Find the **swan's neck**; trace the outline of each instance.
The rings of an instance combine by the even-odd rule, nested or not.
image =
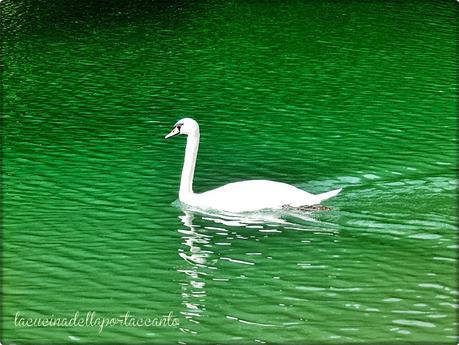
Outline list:
[[[185,153],[184,163],[182,171],[180,187],[179,194],[179,200],[184,201],[189,197],[193,195],[193,181],[195,168],[200,136],[198,131],[195,133],[188,135]]]

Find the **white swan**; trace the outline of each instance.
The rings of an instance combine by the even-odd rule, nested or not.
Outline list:
[[[201,208],[221,210],[235,212],[255,211],[262,209],[279,209],[285,206],[298,207],[318,204],[322,201],[337,195],[342,189],[338,189],[317,195],[312,194],[285,183],[266,180],[250,180],[227,184],[221,187],[202,193],[194,193],[192,186],[197,155],[200,137],[199,126],[197,122],[190,118],[185,118],[178,121],[170,133],[165,136],[166,139],[179,134],[188,135],[185,153],[184,163],[182,171],[179,194],[179,200],[183,203]]]

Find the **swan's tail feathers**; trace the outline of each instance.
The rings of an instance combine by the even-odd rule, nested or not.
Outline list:
[[[334,190],[323,193],[316,196],[317,198],[317,203],[319,203],[332,197],[336,196],[342,189],[343,188],[339,188],[339,189]]]

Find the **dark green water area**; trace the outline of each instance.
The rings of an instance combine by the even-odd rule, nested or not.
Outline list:
[[[457,344],[457,199],[456,38],[457,2],[453,1],[121,1],[47,1],[5,0],[0,4],[3,36],[3,195],[3,298],[2,303],[3,345],[115,343],[199,344],[318,343],[331,344],[385,342],[395,344],[409,342]],[[176,120],[190,116],[200,122],[201,142],[195,177],[195,191],[201,192],[238,180],[265,179],[285,182],[315,194],[342,187],[341,194],[323,203],[331,209],[295,215],[271,212],[251,216],[189,210],[177,202],[185,139],[163,140]],[[134,318],[159,318],[172,312],[179,324],[147,327],[128,327],[120,324],[100,329],[90,325],[62,327],[28,327],[17,323],[19,319],[71,318],[77,311],[82,318],[92,311],[97,317],[116,318],[129,312]]]

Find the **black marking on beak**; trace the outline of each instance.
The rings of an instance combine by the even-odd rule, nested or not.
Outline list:
[[[175,136],[179,134],[181,134],[181,127],[183,124],[181,123],[179,123],[175,125],[170,133],[165,136],[165,139],[167,139],[171,137]]]

